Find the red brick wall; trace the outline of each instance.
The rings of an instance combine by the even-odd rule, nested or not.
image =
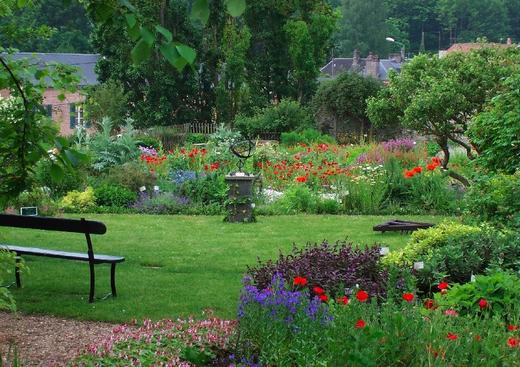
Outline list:
[[[70,104],[83,102],[86,98],[79,93],[65,93],[65,100],[61,101],[56,97],[62,92],[52,89],[48,89],[44,94],[43,105],[52,105],[52,119],[60,125],[60,134],[64,136],[70,135],[74,133],[74,130],[70,129]],[[0,96],[4,98],[9,96],[9,90],[0,90]]]
[[[60,134],[65,136],[73,134],[74,130],[70,129],[70,104],[79,103],[83,102],[85,99],[85,97],[79,93],[69,93],[65,94],[66,100],[61,101],[56,97],[62,92],[52,89],[48,89],[44,94],[43,105],[52,105],[52,119],[56,122],[60,124]]]

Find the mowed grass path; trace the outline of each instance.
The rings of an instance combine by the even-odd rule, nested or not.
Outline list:
[[[117,266],[118,298],[99,300],[92,304],[87,303],[89,280],[88,263],[33,257],[24,257],[31,273],[22,275],[23,289],[13,289],[19,310],[25,313],[43,313],[75,318],[119,322],[147,318],[156,319],[192,315],[199,317],[204,309],[212,309],[219,317],[234,318],[243,274],[247,265],[254,265],[258,256],[263,260],[277,257],[280,250],[287,254],[294,243],[301,247],[308,242],[333,241],[348,239],[360,244],[384,243],[394,249],[404,245],[409,236],[396,233],[379,234],[372,231],[373,225],[392,218],[391,216],[317,216],[311,215],[260,217],[255,224],[231,224],[222,222],[222,217],[193,216],[109,215],[84,215],[89,219],[103,221],[108,228],[104,236],[93,236],[94,252],[125,256],[127,261]],[[11,229],[1,227],[0,232],[0,243],[27,245],[72,251],[87,251],[83,235],[42,231]],[[97,265],[96,270],[96,296],[101,296],[109,292],[109,265]],[[443,217],[411,216],[406,219],[439,222]]]

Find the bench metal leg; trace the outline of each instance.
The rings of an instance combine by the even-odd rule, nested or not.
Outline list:
[[[89,303],[91,303],[94,301],[95,285],[95,275],[94,264],[92,263],[89,264],[90,270],[90,286]]]
[[[15,270],[16,284],[19,289],[21,286],[21,280],[20,273],[19,264],[21,260],[22,259],[18,256],[17,255],[16,260]]]
[[[117,296],[116,288],[115,277],[116,263],[112,263],[111,266],[111,284],[112,296],[115,297]]]

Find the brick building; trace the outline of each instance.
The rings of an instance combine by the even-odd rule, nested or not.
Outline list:
[[[65,94],[65,100],[60,101],[57,96],[62,92],[50,87],[44,94],[42,103],[54,121],[60,125],[60,135],[71,135],[77,126],[84,123],[83,116],[83,103],[86,97],[79,92]],[[80,87],[92,86],[98,84],[95,68],[99,55],[95,54],[44,53],[39,53],[20,52],[10,56],[14,59],[27,59],[32,63],[43,66],[50,66],[57,63],[77,67],[81,78]],[[0,90],[0,96],[7,97],[9,93],[5,90]]]

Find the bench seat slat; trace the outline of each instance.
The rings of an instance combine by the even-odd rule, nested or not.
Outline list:
[[[103,223],[96,221],[60,218],[33,216],[26,216],[6,214],[0,214],[0,226],[33,229],[67,232],[84,233],[87,231],[91,234],[106,234],[106,227]]]
[[[69,252],[54,250],[31,247],[4,245],[0,244],[0,249],[5,249],[10,251],[15,252],[19,255],[23,255],[40,256],[56,258],[67,259],[82,261],[89,261],[88,254],[84,253]],[[122,262],[126,259],[124,257],[114,256],[99,254],[94,254],[94,259],[95,263],[117,263]]]

